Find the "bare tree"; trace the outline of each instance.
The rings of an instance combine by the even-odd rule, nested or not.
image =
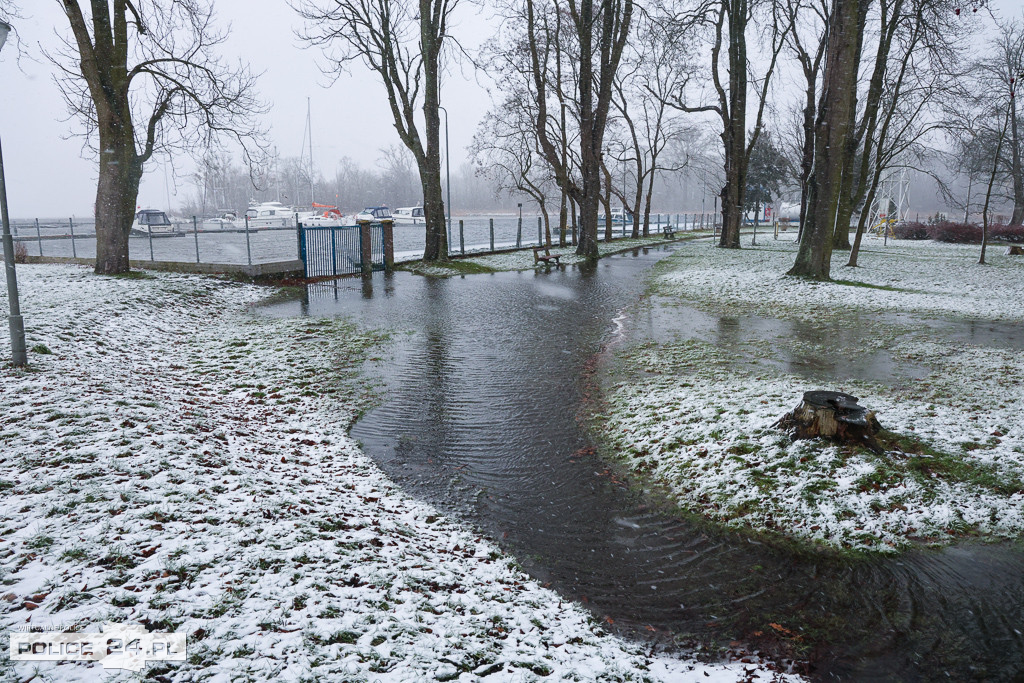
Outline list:
[[[1008,157],[1002,165],[1005,182],[1013,202],[1010,225],[1024,224],[1024,168],[1021,163],[1024,151],[1024,124],[1020,120],[1015,95],[1024,80],[1024,21],[1018,20],[999,24],[994,53],[991,57],[980,62],[979,71],[984,83],[988,84],[987,92],[991,95],[997,93],[1007,98],[1008,136],[1003,145]]]
[[[613,92],[613,83],[631,27],[634,7],[633,0],[568,0],[568,16],[559,42],[552,42],[554,18],[560,10],[557,3],[543,4],[537,0],[527,0],[525,10],[526,46],[537,104],[536,121],[537,137],[542,153],[554,172],[556,182],[580,208],[580,238],[576,253],[590,259],[598,258],[597,220],[602,184],[602,156],[604,139]],[[569,62],[575,71],[576,91],[570,101],[577,114],[579,151],[578,178],[564,153],[564,139],[552,128],[549,109],[559,103],[547,77],[556,54],[561,52],[563,70]],[[564,51],[567,45],[572,51]]]
[[[713,112],[721,119],[725,181],[721,191],[723,227],[719,247],[740,248],[739,232],[743,213],[746,171],[751,152],[761,132],[769,90],[781,50],[792,27],[792,21],[771,3],[760,0],[703,0],[694,8],[686,6],[664,24],[667,30],[687,32],[699,31],[710,33],[711,47],[710,67],[714,93],[711,101],[691,102],[689,94],[684,91],[678,94],[674,106],[688,113]],[[752,67],[748,55],[748,31],[755,30],[755,15],[762,7],[765,11],[763,41],[767,48],[767,64],[759,76],[751,76]],[[748,89],[755,87],[756,109],[752,130],[748,136],[747,127]],[[727,58],[721,59],[723,48]]]
[[[448,260],[448,250],[442,183],[440,147],[440,122],[441,86],[443,69],[442,58],[446,45],[453,39],[449,32],[449,21],[460,0],[423,0],[413,3],[396,0],[294,0],[292,5],[307,23],[301,37],[310,44],[323,48],[329,61],[327,72],[338,78],[352,62],[362,62],[379,76],[388,98],[394,125],[402,142],[415,156],[421,181],[426,225],[425,262]],[[423,116],[422,133],[417,118],[418,114]]]
[[[797,182],[801,195],[799,219],[801,231],[804,224],[807,205],[807,184],[813,167],[814,157],[814,133],[818,92],[817,86],[826,47],[828,12],[828,0],[786,0],[780,6],[792,28],[787,37],[787,42],[800,66],[804,81],[804,93],[800,131],[799,156],[800,161]]]
[[[671,103],[679,91],[685,88],[695,71],[688,50],[661,30],[661,25],[645,17],[638,24],[637,38],[627,51],[623,66],[616,78],[613,103],[624,128],[618,160],[633,167],[632,201],[627,197],[625,185],[615,192],[633,214],[633,237],[649,234],[650,218],[655,182],[660,172],[678,172],[684,168],[688,160],[685,154],[668,161],[665,152],[682,138],[687,131],[679,117],[673,115]]]
[[[956,15],[945,7],[942,0],[882,0],[879,6],[880,31],[873,72],[855,137],[858,161],[844,171],[851,181],[845,184],[836,223],[835,246],[839,248],[848,244],[850,218],[857,205],[862,207],[848,266],[856,267],[861,242],[882,175],[890,168],[898,165],[909,166],[915,158],[929,157],[922,142],[941,126],[941,118],[934,115],[944,102],[949,101],[958,86],[967,76],[962,65],[965,61],[953,22]]]
[[[486,114],[474,137],[470,152],[478,173],[494,182],[498,191],[507,193],[511,196],[526,195],[537,202],[544,220],[546,245],[551,247],[551,231],[548,205],[549,197],[555,188],[553,174],[538,149],[530,99],[513,92],[501,105]]]
[[[255,77],[242,65],[231,67],[214,54],[226,35],[215,30],[212,6],[202,0],[59,0],[73,35],[50,57],[62,72],[58,81],[70,112],[83,124],[86,143],[99,158],[99,176],[95,211],[97,240],[96,273],[121,273],[130,270],[128,241],[144,166],[157,152],[174,153],[208,150],[212,140],[225,135],[240,143],[248,160],[260,146],[261,133],[252,126],[253,116],[264,111],[255,94]]]

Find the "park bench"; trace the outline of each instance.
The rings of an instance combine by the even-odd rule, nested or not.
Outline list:
[[[1024,255],[1024,247],[1016,245],[1012,245],[1008,247],[1007,246],[1006,255]]]
[[[560,255],[556,254],[551,254],[548,247],[538,247],[540,246],[532,248],[535,264],[543,262],[545,265],[550,266],[553,261],[556,265],[560,265]]]
[[[670,225],[666,225],[663,230],[663,235],[670,239],[675,239],[675,228]]]

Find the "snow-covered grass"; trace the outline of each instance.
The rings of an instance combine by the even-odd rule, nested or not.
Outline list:
[[[185,275],[164,274],[131,278],[100,277],[75,266],[18,267],[30,354],[29,370],[0,369],[0,612],[5,629],[70,628],[97,631],[104,620],[188,633],[188,662],[152,665],[143,675],[176,681],[315,681],[746,680],[742,663],[707,665],[668,656],[646,656],[643,649],[606,634],[588,613],[525,576],[496,546],[398,490],[351,441],[345,430],[373,391],[355,372],[360,362],[376,353],[386,336],[334,319],[269,319],[248,311],[268,290]],[[96,665],[11,662],[4,646],[0,674],[6,680],[107,680],[113,676]],[[758,681],[775,677],[759,669]],[[5,337],[0,354],[10,357]]]
[[[627,466],[667,492],[682,508],[734,527],[840,548],[891,551],[913,543],[944,544],[964,536],[1017,537],[1024,529],[1024,427],[1020,407],[1024,398],[1024,364],[1017,350],[952,341],[922,328],[901,328],[898,317],[875,318],[863,345],[886,350],[897,363],[913,363],[927,370],[924,379],[889,383],[843,380],[832,386],[809,385],[807,379],[746,363],[747,349],[733,349],[692,339],[667,340],[626,349],[622,371],[628,375],[609,388],[606,434]],[[677,301],[725,315],[754,312],[777,318],[841,321],[852,312],[948,313],[1014,321],[1024,319],[1024,261],[989,252],[992,265],[977,266],[977,248],[914,242],[864,252],[859,270],[841,268],[838,253],[832,275],[846,283],[813,283],[783,276],[795,257],[795,246],[776,243],[737,252],[692,244],[661,264],[653,288],[662,306]],[[822,388],[852,393],[880,416],[890,451],[883,455],[816,441],[792,442],[771,425],[785,412],[798,404],[804,390]],[[827,359],[840,365],[859,351],[849,348]],[[791,340],[824,353],[825,345]]]
[[[744,246],[742,250],[720,250],[706,241],[681,251],[663,263],[657,290],[698,303],[713,303],[717,309],[777,315],[782,307],[786,316],[810,320],[843,318],[851,311],[902,311],[942,315],[959,315],[980,318],[1024,320],[1024,259],[1006,255],[1003,247],[989,246],[986,266],[977,265],[980,247],[976,245],[958,245],[921,241],[894,241],[884,248],[878,240],[865,239],[857,268],[846,268],[847,252],[834,252],[831,273],[834,282],[816,283],[785,276],[795,260],[796,246],[794,242],[767,238],[757,247]]]
[[[419,262],[404,264],[403,267],[418,274],[439,277],[447,277],[464,274],[506,271],[519,271],[550,267],[543,263],[535,262],[531,247],[519,250],[496,254],[490,254],[457,259],[442,265],[426,265]],[[633,238],[617,238],[610,243],[602,241],[599,244],[600,254],[606,255],[666,242],[667,238],[660,234],[653,234],[648,237]],[[555,246],[550,249],[550,254],[560,256],[560,265],[570,265],[580,263],[586,259],[575,254],[575,246],[559,247]],[[677,239],[690,238],[706,234],[699,232],[676,233]]]

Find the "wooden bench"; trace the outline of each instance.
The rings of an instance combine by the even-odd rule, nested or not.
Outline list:
[[[550,266],[552,262],[560,266],[560,255],[556,254],[551,254],[548,247],[532,247],[535,264],[543,262],[545,265]]]

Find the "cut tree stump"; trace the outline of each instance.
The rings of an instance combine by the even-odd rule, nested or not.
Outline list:
[[[788,432],[793,440],[822,437],[869,448],[876,453],[882,454],[884,450],[876,437],[881,427],[873,412],[858,404],[858,398],[845,393],[830,391],[810,391],[804,393],[802,402],[791,412],[780,418],[774,425]]]

